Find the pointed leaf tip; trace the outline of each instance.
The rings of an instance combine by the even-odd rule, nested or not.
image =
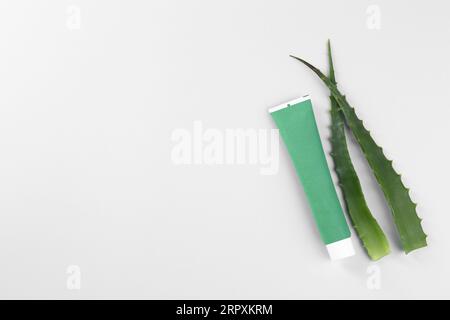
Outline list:
[[[336,85],[335,73],[334,68],[333,61],[332,57],[331,44],[330,40],[328,38],[327,48],[328,46],[328,53],[329,71],[329,79],[330,79],[332,83]]]

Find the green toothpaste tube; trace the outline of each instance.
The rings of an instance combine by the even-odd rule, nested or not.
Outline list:
[[[355,254],[351,239],[351,234],[336,192],[327,163],[321,142],[313,111],[310,96],[305,96],[300,98],[269,109],[270,113],[279,129],[280,134],[287,148],[305,192],[322,240],[325,244],[331,260],[335,260],[351,256]]]

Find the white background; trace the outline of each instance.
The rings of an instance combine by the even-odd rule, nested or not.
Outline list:
[[[117,0],[12,0],[0,2],[0,298],[285,298],[449,298],[450,270],[449,140],[450,8],[447,1],[305,1]],[[332,39],[338,83],[404,178],[418,204],[425,231],[429,234],[429,247],[406,256],[402,253],[389,212],[365,162],[353,143],[351,148],[370,208],[388,235],[394,252],[375,264],[368,259],[355,237],[356,257],[332,264],[319,238],[304,195],[284,146],[280,146],[278,174],[262,176],[257,165],[227,166],[175,166],[171,159],[171,133],[178,128],[191,129],[195,119],[212,128],[275,128],[266,108],[305,94],[311,94],[325,149],[329,151],[328,91],[311,72],[287,56],[296,53],[326,71],[326,39]],[[81,289],[67,288],[67,267],[77,265],[81,271]],[[380,8],[380,29],[370,29],[370,5]],[[81,12],[79,28],[73,26],[74,7]],[[370,284],[376,274],[379,288]]]

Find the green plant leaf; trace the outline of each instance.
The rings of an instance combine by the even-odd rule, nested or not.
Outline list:
[[[390,253],[389,243],[385,235],[376,220],[371,213],[365,200],[360,182],[351,160],[347,145],[345,131],[345,125],[342,113],[334,97],[330,95],[331,107],[331,136],[330,141],[332,149],[331,155],[334,163],[340,186],[346,206],[347,212],[350,217],[352,224],[358,235],[369,256],[373,260],[378,260]],[[330,80],[335,86],[336,83],[330,43],[328,41],[329,75]]]
[[[295,56],[290,56],[304,64],[317,74],[321,80],[325,83],[343,114],[347,124],[355,137],[363,152],[384,194],[386,200],[391,210],[394,220],[404,251],[408,253],[414,250],[427,246],[426,237],[421,225],[421,219],[417,216],[416,209],[417,205],[410,198],[409,191],[403,184],[400,176],[394,169],[392,165],[392,161],[387,159],[384,154],[382,148],[378,146],[371,136],[369,131],[364,127],[363,123],[356,114],[354,108],[350,106],[345,97],[341,94],[336,85],[317,68],[308,62]]]

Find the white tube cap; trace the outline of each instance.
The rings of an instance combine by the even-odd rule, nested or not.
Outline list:
[[[332,261],[333,260],[337,260],[341,259],[355,255],[355,253],[351,238],[347,238],[342,240],[326,245],[327,250]]]

